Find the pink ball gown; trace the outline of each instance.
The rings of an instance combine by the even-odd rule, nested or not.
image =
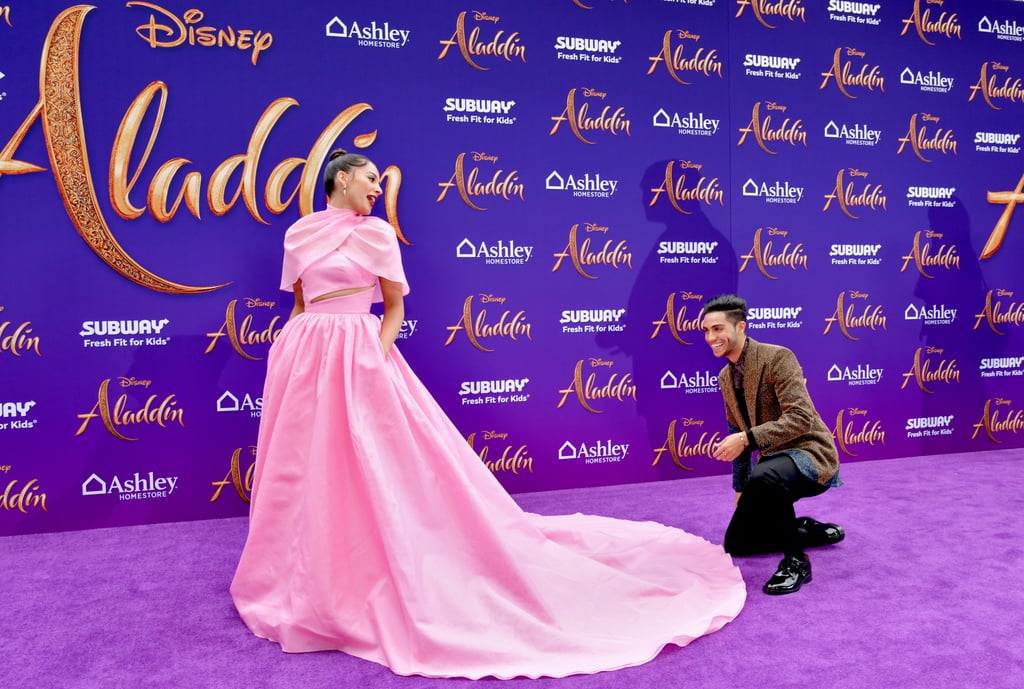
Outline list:
[[[588,515],[543,516],[524,512],[501,486],[394,348],[385,356],[379,339],[380,321],[368,311],[380,288],[306,305],[304,313],[288,321],[270,351],[258,443],[248,537],[230,590],[237,609],[251,631],[293,653],[335,649],[385,665],[398,674],[438,677],[556,677],[621,668],[648,662],[667,644],[684,645],[727,624],[741,611],[747,593],[739,571],[722,548],[694,535],[653,522],[632,522]],[[283,287],[288,288],[301,276],[306,298],[338,289],[374,284],[378,276],[405,284],[395,231],[380,219],[334,208],[302,218],[287,232]]]

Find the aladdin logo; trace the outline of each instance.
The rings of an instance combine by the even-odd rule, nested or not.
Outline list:
[[[829,14],[829,21],[872,25],[876,26],[880,25],[882,20],[876,16],[881,5],[862,2],[855,2],[844,0],[830,0],[827,10]]]
[[[487,318],[487,308],[482,308],[474,316],[473,309],[473,295],[465,299],[460,320],[454,325],[445,327],[449,334],[444,346],[450,346],[459,332],[465,332],[467,338],[474,348],[484,352],[493,352],[494,350],[485,346],[482,341],[491,338],[504,338],[515,341],[524,336],[528,339],[532,339],[532,326],[527,320],[525,310],[520,310],[513,314],[511,310],[506,309],[495,323],[488,323]],[[481,304],[505,304],[506,297],[483,294],[479,295]]]
[[[844,96],[851,98],[857,97],[849,92],[848,87],[857,87],[873,91],[876,87],[883,93],[885,80],[878,65],[862,64],[857,74],[853,73],[854,68],[852,60],[848,59],[844,61],[842,57],[865,59],[866,53],[853,48],[837,48],[834,52],[833,62],[828,71],[820,74],[824,79],[818,90],[825,90],[830,80],[834,79],[837,87]]]
[[[177,407],[176,395],[172,394],[165,396],[161,401],[156,393],[149,395],[142,407],[137,409],[128,409],[129,399],[127,393],[122,393],[111,408],[108,390],[111,378],[101,382],[98,391],[98,399],[90,411],[76,416],[83,421],[74,436],[81,436],[94,418],[100,418],[103,425],[114,437],[126,441],[134,441],[138,438],[128,438],[119,431],[119,427],[137,425],[157,425],[165,429],[168,423],[176,422],[184,428],[183,409]],[[121,378],[119,382],[123,387],[141,386],[148,387],[150,381],[138,381],[134,379]]]
[[[248,392],[240,399],[230,391],[225,391],[216,401],[216,410],[218,413],[227,412],[249,412],[251,417],[257,418],[261,416],[263,398],[259,397],[253,398]]]
[[[480,211],[487,210],[473,202],[474,197],[487,198],[500,198],[507,201],[516,198],[524,200],[524,186],[519,180],[519,170],[512,170],[506,173],[504,169],[497,169],[487,182],[480,181],[484,175],[476,165],[466,175],[465,160],[467,154],[463,152],[457,156],[453,173],[447,182],[437,182],[441,190],[435,202],[440,203],[452,188],[456,189],[459,196],[470,208]],[[499,156],[478,152],[470,153],[472,162],[484,162],[496,164]]]
[[[513,240],[500,240],[490,243],[483,241],[475,243],[466,238],[456,247],[456,254],[457,258],[482,259],[489,265],[523,265],[531,258],[534,247],[518,244]]]
[[[702,331],[701,322],[703,315],[703,295],[686,291],[681,292],[672,292],[668,295],[666,308],[660,319],[652,322],[654,329],[650,339],[655,339],[661,331],[662,327],[666,327],[674,340],[683,345],[692,345],[693,343],[683,339],[682,334],[688,332],[698,333]],[[695,317],[691,319],[687,318],[689,305],[684,302],[691,302],[695,300],[700,307]],[[677,310],[676,300],[677,294],[683,303]]]
[[[619,332],[624,331],[626,326],[620,322],[627,309],[589,309],[563,310],[559,322],[562,326],[562,333],[582,333]]]
[[[571,191],[574,197],[589,197],[610,198],[615,192],[619,182],[615,180],[602,178],[599,173],[592,176],[588,171],[582,176],[570,174],[565,178],[556,170],[551,172],[545,181],[545,189],[557,191]]]
[[[898,140],[900,144],[896,155],[902,154],[909,142],[916,157],[924,162],[931,162],[923,153],[927,151],[936,151],[944,155],[950,153],[958,155],[958,144],[951,129],[937,128],[933,134],[929,135],[927,122],[939,123],[940,117],[921,112],[921,125],[918,124],[918,112],[911,116],[907,134]]]
[[[568,93],[565,107],[560,114],[551,118],[554,124],[548,136],[553,136],[558,130],[563,122],[567,122],[571,131],[577,139],[586,144],[595,144],[584,136],[584,132],[594,132],[603,131],[613,135],[624,133],[629,137],[631,123],[626,114],[625,108],[621,106],[614,108],[610,105],[605,105],[596,117],[590,114],[590,101],[585,101],[577,106],[576,99],[578,88],[572,88]],[[590,88],[583,88],[580,95],[585,98],[599,98],[603,101],[608,94]]]
[[[327,24],[325,30],[326,36],[334,38],[350,39],[356,41],[359,46],[382,48],[401,48],[406,45],[412,32],[406,29],[392,28],[388,20],[379,25],[375,19],[368,23],[361,23],[354,21],[347,24],[335,15]]]
[[[974,142],[976,152],[985,152],[1019,154],[1021,149],[1018,145],[1021,135],[1016,133],[979,132],[975,132]]]
[[[571,381],[566,388],[558,390],[562,397],[555,408],[561,409],[572,394],[586,411],[596,414],[605,412],[592,407],[592,403],[599,400],[608,400],[623,402],[629,399],[636,401],[636,387],[629,372],[621,376],[617,373],[610,373],[607,378],[598,378],[598,371],[593,370],[584,378],[584,366],[594,369],[610,369],[614,367],[614,362],[592,357],[588,360],[579,360],[575,365]]]
[[[116,475],[106,481],[94,473],[82,483],[82,496],[107,495],[117,493],[120,500],[136,500],[169,497],[174,491],[178,481],[178,477],[156,477],[154,472],[150,471],[147,476],[142,476],[136,471],[132,478],[122,479]]]
[[[220,48],[234,48],[241,51],[249,51],[251,63],[255,66],[261,53],[269,49],[273,42],[273,34],[257,29],[236,29],[230,25],[223,27],[197,25],[204,20],[204,12],[195,8],[187,10],[180,19],[169,11],[151,3],[130,1],[124,6],[128,7],[139,6],[158,12],[169,22],[165,24],[159,23],[155,14],[150,14],[148,23],[136,26],[136,34],[152,48],[173,48],[183,45]]]
[[[777,126],[773,128],[772,113],[776,112],[783,116],[789,107],[770,101],[764,101],[766,113],[762,118],[761,109],[762,101],[756,101],[753,107],[751,119],[745,127],[739,129],[741,136],[736,147],[743,145],[749,135],[752,135],[759,148],[765,152],[773,155],[777,152],[769,148],[768,144],[775,142],[787,143],[793,146],[800,144],[807,148],[807,134],[803,127],[803,120],[786,117]]]
[[[676,180],[675,175],[675,169],[676,161],[669,161],[666,166],[665,175],[659,186],[651,189],[653,196],[648,206],[652,208],[663,194],[677,212],[688,215],[693,212],[683,209],[680,204],[693,201],[698,203],[702,202],[710,206],[713,202],[717,202],[724,207],[724,191],[721,187],[718,176],[709,180],[702,172],[703,164],[680,159],[679,165],[682,172]],[[691,186],[687,186],[685,170],[694,168],[702,176]]]
[[[1024,356],[1020,357],[1004,357],[984,358],[980,360],[979,365],[980,377],[984,378],[1007,377],[1019,377],[1024,376]]]
[[[956,245],[939,244],[934,247],[931,242],[921,244],[922,231],[917,231],[914,236],[913,243],[909,253],[901,257],[904,261],[900,271],[901,273],[906,271],[910,262],[913,261],[920,275],[926,278],[934,278],[926,269],[936,267],[948,270],[960,270],[960,258],[958,254]],[[925,237],[929,239],[941,239],[943,234],[929,230],[925,230]]]
[[[937,360],[926,358],[922,359],[922,351],[927,355],[941,355],[945,352],[941,348],[930,346],[926,348],[916,348],[911,368],[903,374],[903,383],[900,389],[906,389],[912,379],[916,382],[920,390],[928,394],[933,394],[934,391],[927,388],[926,383],[939,382],[951,384],[960,382],[960,372],[958,368],[956,359],[945,359]]]
[[[833,244],[830,248],[829,256],[831,260],[831,265],[880,265],[882,260],[878,255],[883,245],[877,244]]]
[[[981,419],[973,425],[974,432],[971,437],[972,440],[976,439],[979,433],[983,430],[989,439],[996,443],[1001,444],[1002,440],[998,439],[995,434],[1007,431],[1015,435],[1024,429],[1024,410],[1007,408],[1012,405],[1012,400],[998,397],[993,400],[986,400]]]
[[[570,258],[578,274],[587,279],[597,279],[597,276],[589,274],[586,269],[592,266],[609,266],[616,270],[623,266],[632,269],[632,255],[625,240],[606,239],[601,249],[595,252],[591,245],[591,234],[596,232],[607,235],[608,227],[590,223],[583,223],[584,232],[588,235],[581,244],[578,240],[579,224],[577,223],[570,228],[568,242],[563,251],[552,255],[557,259],[551,272],[557,272],[566,258]]]
[[[41,354],[39,349],[40,343],[40,337],[32,334],[32,326],[30,321],[25,321],[15,326],[10,320],[0,321],[0,353],[8,353],[17,358],[28,352],[34,352],[38,358]],[[4,307],[0,306],[0,312],[4,311]]]
[[[958,40],[962,38],[961,33],[961,26],[956,12],[949,13],[942,11],[936,18],[932,18],[930,7],[921,12],[921,0],[914,0],[912,15],[902,21],[903,27],[901,36],[907,35],[912,26],[920,39],[926,44],[932,46],[936,44],[929,39],[929,35],[939,35],[949,39],[955,36]],[[927,4],[937,4],[942,7],[944,0],[926,0]]]
[[[881,184],[873,185],[865,181],[860,193],[856,193],[854,181],[846,182],[844,175],[848,170],[850,178],[867,178],[868,173],[854,168],[838,170],[835,187],[824,197],[826,201],[822,212],[827,212],[833,201],[837,201],[837,206],[842,213],[853,220],[860,217],[853,214],[851,209],[861,207],[871,210],[887,210],[887,198]]]
[[[956,187],[934,187],[912,186],[907,189],[906,199],[909,207],[953,207],[955,203],[951,200],[953,195],[956,191]]]
[[[845,124],[841,125],[837,125],[834,121],[829,121],[824,130],[824,135],[826,138],[843,139],[847,145],[875,146],[880,140],[881,130],[873,130],[866,124],[858,124],[851,126]]]
[[[483,57],[493,57],[503,59],[507,62],[517,59],[526,62],[526,47],[522,45],[519,32],[515,31],[506,35],[504,29],[499,29],[490,39],[481,36],[481,27],[486,27],[487,23],[497,25],[501,18],[482,11],[473,11],[473,20],[479,23],[467,33],[466,26],[466,11],[462,11],[457,17],[455,30],[450,38],[439,42],[442,48],[437,60],[439,61],[445,58],[451,48],[457,46],[459,52],[470,66],[478,70],[486,70],[490,68],[482,66],[475,61]]]
[[[1016,206],[1018,202],[1024,202],[1024,176],[1023,174],[1013,191],[987,192],[987,201],[991,204],[1000,204],[1006,206],[1001,213],[980,254],[980,259],[986,259],[991,257],[1001,248]]]
[[[223,480],[211,482],[211,486],[216,489],[210,500],[211,503],[217,501],[225,487],[232,486],[243,503],[250,504],[255,464],[256,446],[252,445],[248,447],[248,454],[252,459],[243,477],[241,470],[241,460],[242,448],[238,448],[232,453],[229,469]]]
[[[516,117],[509,114],[517,102],[512,100],[454,98],[445,98],[443,110],[446,114],[446,121],[450,122],[506,125],[515,123]]]
[[[770,55],[746,54],[742,63],[747,77],[797,80],[801,77],[801,73],[795,71],[802,58],[795,58]]]
[[[661,51],[656,55],[648,58],[651,63],[647,75],[652,75],[662,62],[672,79],[683,86],[692,83],[682,79],[685,73],[690,72],[707,77],[714,75],[723,78],[723,63],[718,54],[717,49],[710,49],[705,52],[705,48],[698,48],[692,57],[684,57],[685,47],[685,41],[690,40],[695,42],[700,42],[701,36],[693,34],[686,30],[678,29],[666,31],[663,36]],[[672,41],[673,33],[681,42],[673,48]]]
[[[851,333],[855,329],[886,330],[886,317],[883,313],[882,306],[865,303],[859,312],[853,302],[857,300],[866,300],[870,296],[866,293],[852,290],[848,292],[840,292],[837,298],[837,305],[832,315],[825,319],[826,325],[823,334],[827,336],[833,325],[837,325],[840,332],[848,339],[855,341],[861,339]],[[846,299],[848,293],[850,302],[847,306]]]
[[[941,72],[930,71],[926,74],[906,67],[901,73],[900,79],[900,83],[906,85],[917,86],[922,92],[930,92],[947,93],[951,91],[953,86],[954,81],[954,77],[944,77]]]
[[[913,304],[909,304],[905,311],[905,320],[914,321],[922,321],[924,325],[950,325],[954,323],[956,318],[957,310],[941,305],[926,306],[918,307]]]
[[[978,26],[978,32],[993,34],[1000,40],[1006,40],[1018,42],[1024,41],[1024,25],[1020,25],[1014,20],[1005,20],[1001,22],[998,20],[990,20],[987,16],[983,16],[979,21]]]
[[[842,368],[835,363],[827,372],[827,380],[830,382],[844,382],[851,386],[868,385],[872,385],[880,382],[883,374],[883,368],[873,368],[868,364],[860,364],[852,368],[848,366]]]
[[[689,374],[682,372],[678,375],[669,370],[661,377],[660,384],[660,389],[682,389],[687,394],[715,393],[719,392],[718,374],[710,369]]]
[[[719,242],[693,241],[661,241],[658,245],[657,253],[661,264],[705,264],[712,265],[718,263],[718,257],[713,254]]]
[[[794,243],[787,241],[777,254],[774,250],[774,238],[762,243],[763,228],[756,228],[751,249],[740,257],[743,261],[738,272],[744,272],[751,260],[755,261],[759,272],[768,279],[779,279],[768,272],[768,268],[785,267],[795,271],[799,268],[808,269],[808,259],[802,242]],[[767,233],[769,237],[780,237],[784,239],[788,236],[788,230],[769,227]]]
[[[677,128],[679,135],[702,136],[712,136],[717,133],[721,120],[708,117],[702,112],[695,114],[691,111],[683,117],[677,112],[670,115],[663,109],[659,109],[653,116],[653,126]]]
[[[987,106],[995,110],[1001,110],[1000,106],[996,105],[996,100],[1005,100],[1012,103],[1019,102],[1024,102],[1024,85],[1019,77],[1006,76],[1000,86],[997,82],[997,72],[1009,72],[1009,67],[996,61],[982,63],[978,81],[970,87],[971,94],[968,99],[970,103],[980,93]],[[992,73],[988,74],[990,65]]]
[[[1024,324],[1024,303],[1011,302],[1006,306],[1001,299],[1002,297],[1013,298],[1014,292],[1003,289],[991,290],[987,293],[983,310],[975,315],[976,321],[972,329],[976,331],[984,319],[987,323],[991,330],[998,335],[1005,335],[1005,333],[998,330],[996,326],[1002,324],[1011,324],[1017,326]]]
[[[885,433],[879,420],[872,421],[865,419],[862,423],[860,418],[847,420],[845,415],[846,411],[850,417],[866,417],[868,411],[858,408],[852,408],[838,412],[833,434],[841,451],[854,458],[858,454],[852,451],[854,447],[864,445],[873,446],[877,443],[885,445]],[[859,428],[854,424],[861,424]]]
[[[274,316],[266,327],[259,331],[259,325],[254,325],[253,313],[248,313],[239,323],[236,314],[237,299],[232,299],[227,306],[225,319],[217,331],[205,333],[211,340],[204,353],[210,354],[221,338],[226,337],[234,351],[247,360],[258,361],[263,359],[247,353],[244,348],[257,344],[268,345],[274,342],[283,328],[276,327],[281,316]],[[251,300],[246,304],[252,304]]]
[[[200,171],[183,172],[190,161],[180,154],[162,164],[149,183],[144,206],[130,198],[136,185],[148,186],[141,172],[147,166],[152,149],[167,149],[167,142],[155,146],[169,93],[168,85],[154,80],[134,98],[118,127],[110,159],[108,184],[104,184],[115,213],[124,220],[136,220],[147,211],[157,222],[168,223],[182,207],[199,219],[204,201],[215,216],[225,216],[240,200],[255,220],[267,224],[260,214],[257,178],[266,180],[263,190],[264,209],[280,215],[296,200],[300,216],[311,213],[323,163],[349,125],[361,114],[373,108],[369,103],[354,103],[336,116],[319,135],[306,158],[290,157],[258,175],[261,156],[278,120],[298,102],[291,98],[279,98],[268,106],[256,123],[244,153],[225,157],[205,182]],[[169,294],[200,294],[220,289],[228,284],[193,286],[172,282],[145,269],[117,243],[100,207],[92,177],[85,132],[78,69],[82,26],[91,6],[77,5],[62,12],[54,21],[45,42],[40,71],[41,90],[39,100],[0,153],[0,169],[6,174],[14,175],[48,171],[44,167],[12,158],[35,122],[40,120],[55,182],[71,221],[87,245],[105,264],[126,279],[148,289]],[[397,199],[402,171],[391,165],[381,175],[388,182],[384,199],[389,221],[397,228]],[[376,141],[376,129],[353,137],[353,146],[362,150]],[[134,153],[144,123],[151,129],[142,154]],[[286,191],[283,186],[299,171],[294,189]],[[177,192],[170,188],[176,180],[182,184]]]
[[[609,439],[604,441],[599,440],[589,444],[582,442],[575,444],[567,440],[558,450],[558,460],[572,460],[583,459],[586,464],[601,463],[611,463],[620,462],[626,457],[629,447],[628,443],[617,444]]]
[[[468,436],[467,441],[471,449],[477,452],[482,462],[490,469],[492,473],[507,472],[517,475],[520,470],[525,470],[533,474],[533,458],[524,443],[516,448],[507,444],[501,452],[501,456],[492,458],[491,451],[495,446],[485,445],[478,450],[476,447],[477,433],[473,432]],[[479,434],[483,440],[506,440],[509,434],[492,431],[484,431]]]
[[[756,183],[752,178],[748,178],[742,189],[743,197],[764,198],[766,203],[775,204],[796,204],[802,199],[804,188],[791,185],[788,181],[776,181],[770,185],[766,182]]]
[[[693,468],[683,464],[683,460],[698,457],[706,457],[712,460],[714,447],[723,439],[718,431],[710,434],[702,430],[704,419],[681,418],[672,420],[668,427],[665,442],[659,447],[654,449],[655,456],[651,466],[656,466],[660,461],[663,455],[667,452],[675,465],[681,469],[688,471]],[[679,431],[678,426],[688,429],[695,426],[694,437],[699,432],[699,437],[695,437],[691,443],[689,430]]]
[[[0,510],[19,512],[23,514],[28,514],[30,509],[40,509],[44,512],[48,511],[46,504],[48,495],[40,490],[39,480],[34,478],[26,482],[19,488],[19,480],[13,480],[9,481],[0,495]]]
[[[756,21],[766,28],[773,29],[778,27],[768,22],[775,21],[776,17],[791,21],[799,20],[806,24],[805,9],[802,5],[803,0],[737,0],[738,9],[735,17],[739,19],[744,13],[745,9],[749,6]]]
[[[622,57],[614,54],[621,45],[621,41],[615,40],[597,39],[569,36],[557,36],[553,47],[556,51],[556,57],[560,60],[590,62],[615,63],[621,62]]]
[[[27,419],[28,413],[36,406],[36,401],[27,401],[25,402],[0,402],[0,430],[27,430],[35,427],[39,419]]]

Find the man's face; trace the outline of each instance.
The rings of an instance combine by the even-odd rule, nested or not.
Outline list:
[[[701,326],[705,336],[705,340],[716,357],[727,357],[732,363],[736,362],[742,353],[745,336],[745,329],[746,323],[742,321],[734,325],[726,318],[725,312],[714,312],[705,314]]]

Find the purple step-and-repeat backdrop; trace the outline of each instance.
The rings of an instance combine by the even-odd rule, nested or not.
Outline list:
[[[1001,0],[518,0],[346,3],[170,0],[70,3],[21,0],[0,6],[0,535],[242,515],[247,507],[267,350],[286,320],[290,296],[277,290],[283,232],[294,219],[324,205],[320,176],[327,153],[336,147],[367,152],[385,175],[386,201],[378,209],[399,231],[412,290],[399,346],[486,465],[513,492],[728,473],[709,453],[725,429],[714,360],[699,331],[703,299],[731,290],[748,297],[752,336],[796,350],[817,407],[848,461],[1018,447],[1024,444],[1024,217],[1014,211],[1024,199],[1024,3]]]

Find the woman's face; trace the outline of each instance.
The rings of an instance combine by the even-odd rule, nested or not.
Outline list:
[[[376,166],[369,161],[366,165],[352,168],[349,172],[339,171],[335,181],[336,192],[334,196],[335,205],[350,209],[362,215],[366,215],[370,213],[377,199],[381,195],[380,176]]]

